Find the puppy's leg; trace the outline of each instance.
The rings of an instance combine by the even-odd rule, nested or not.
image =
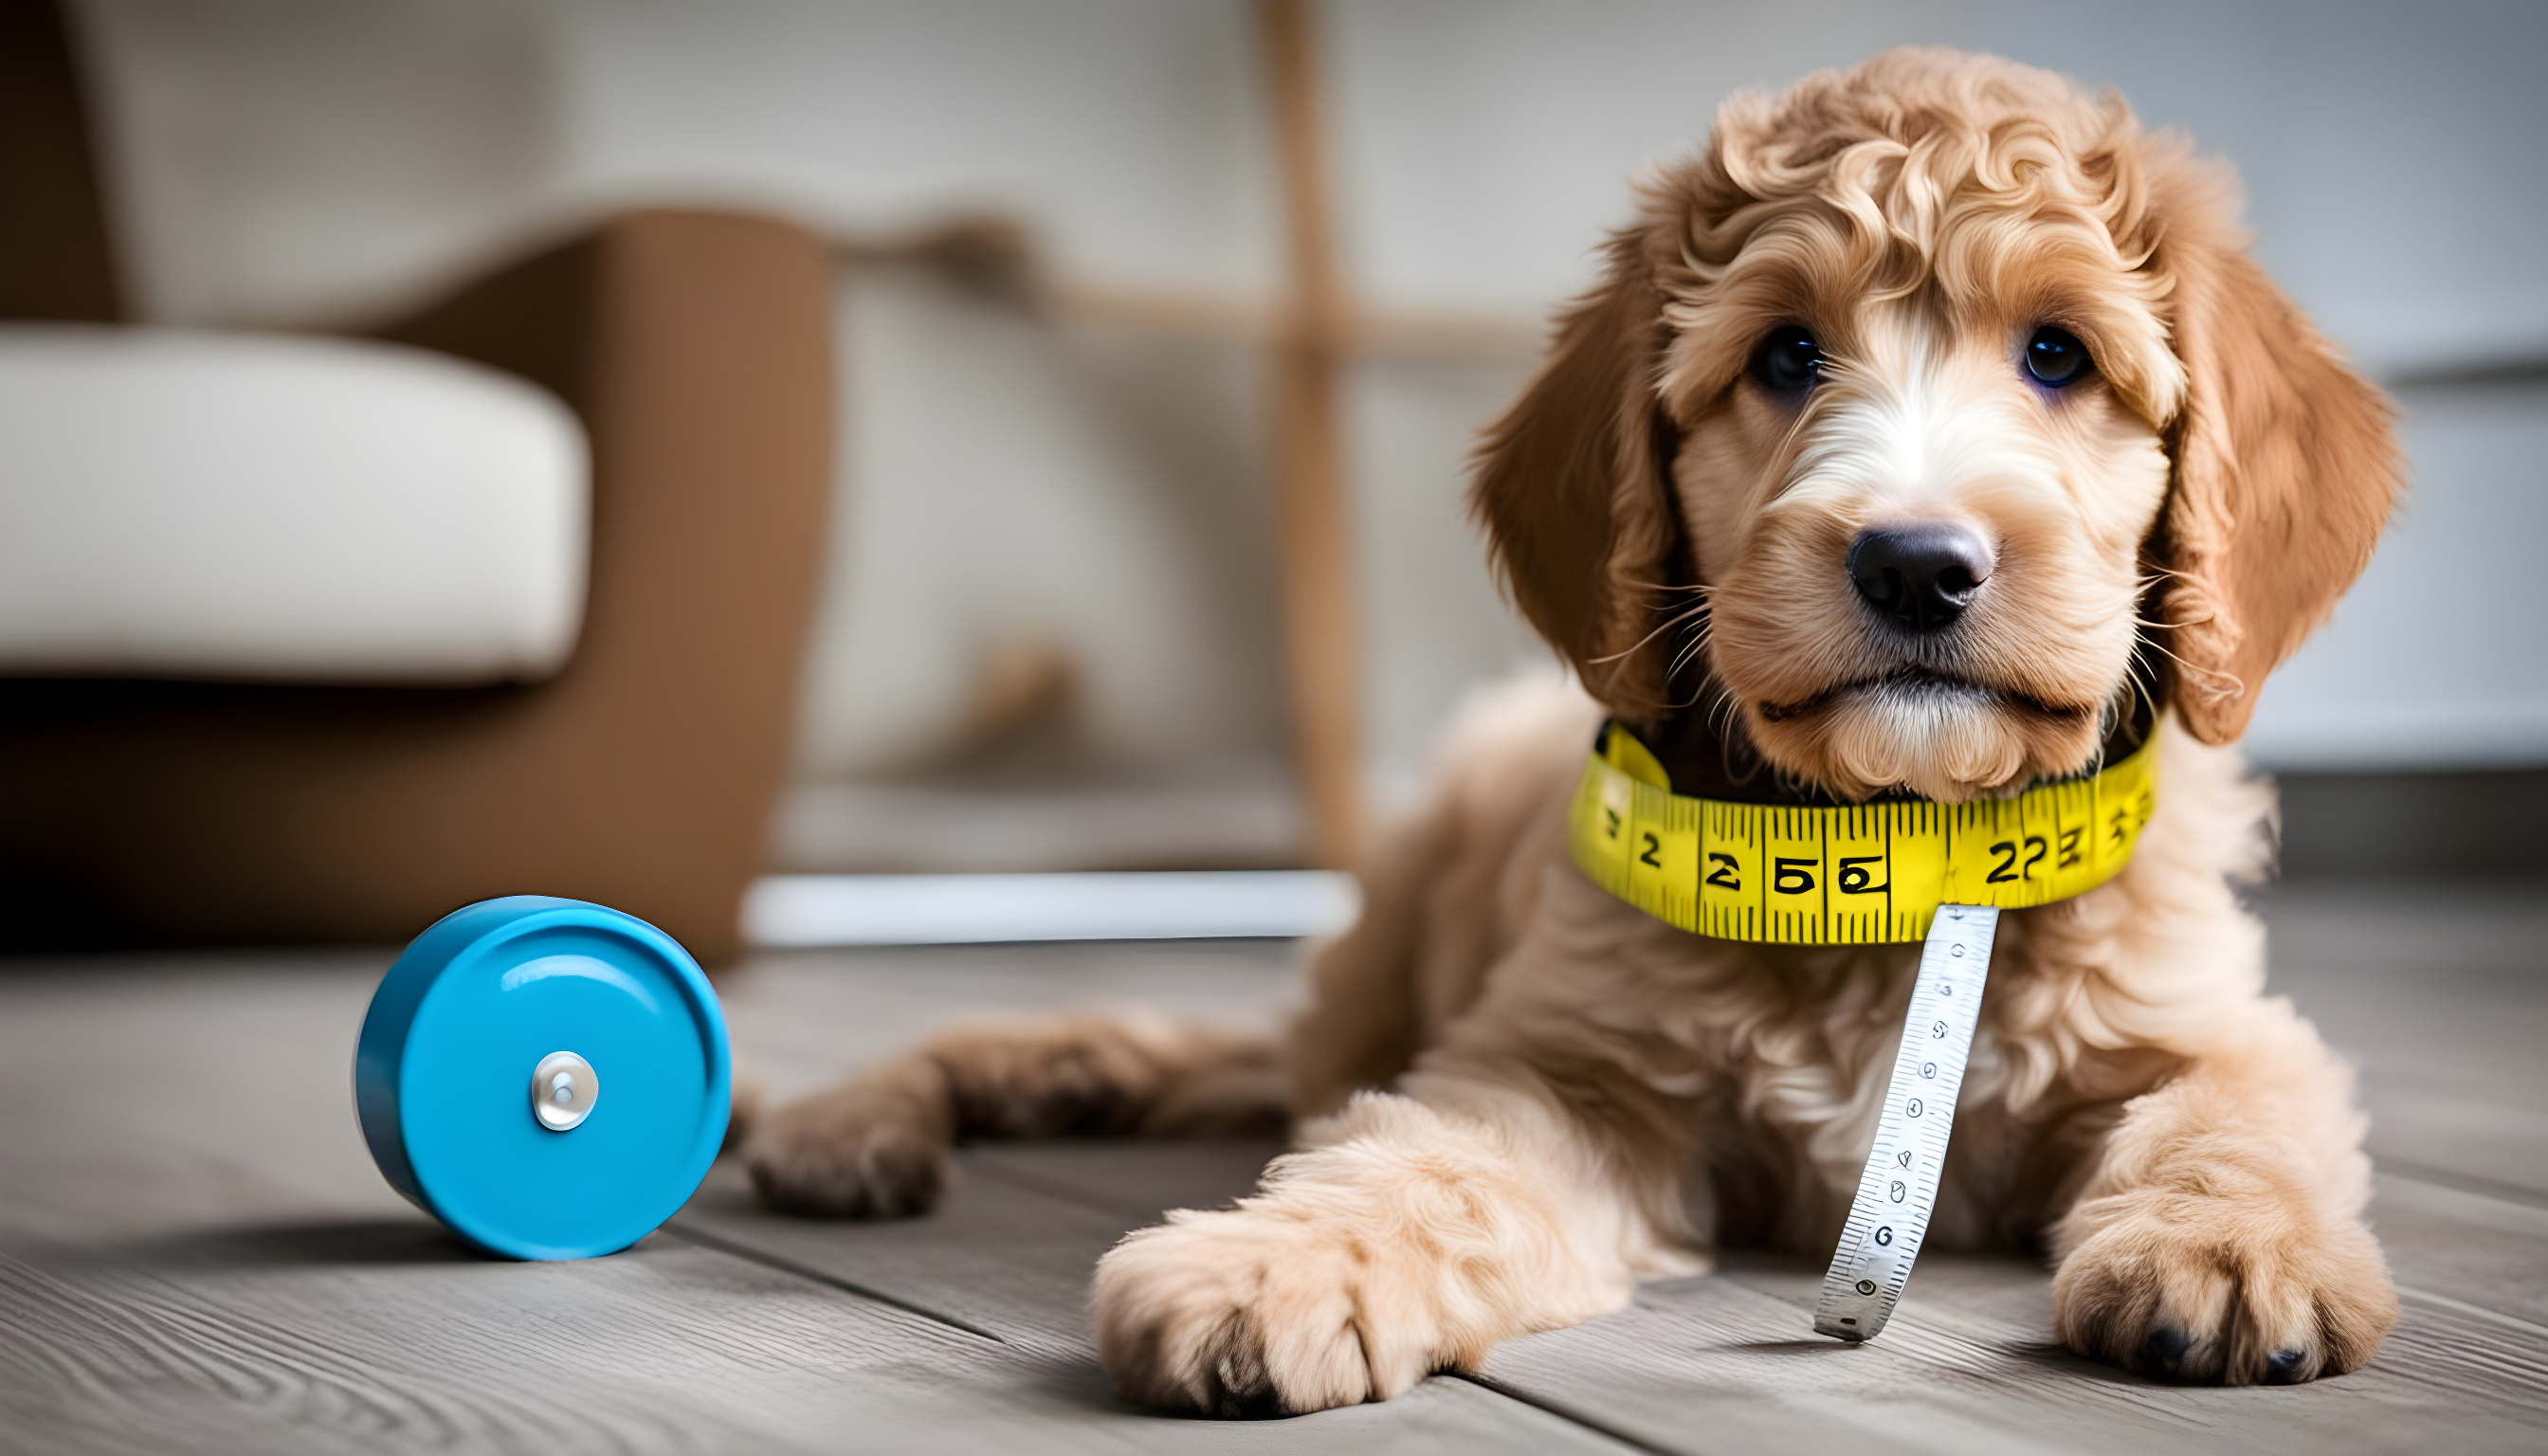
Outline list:
[[[971,1026],[943,1033],[913,1051],[867,1069],[843,1086],[764,1114],[744,1141],[743,1157],[764,1201],[794,1213],[856,1218],[918,1214],[932,1208],[949,1182],[949,1146],[958,1138],[1075,1135],[1198,1136],[1279,1133],[1288,1118],[1284,1078],[1273,1041],[1147,1017],[1083,1015]]]
[[[739,1063],[734,1066],[731,1079],[728,1124],[719,1156],[734,1152],[743,1145],[759,1120],[766,1098],[766,1089],[757,1072],[748,1065]]]
[[[1304,1120],[1337,1112],[1355,1091],[1386,1088],[1477,1001],[1488,968],[1510,951],[1531,918],[1545,864],[1563,852],[1566,806],[1601,711],[1567,680],[1533,672],[1473,696],[1445,738],[1435,778],[1419,811],[1387,833],[1361,868],[1362,910],[1353,928],[1317,951],[1309,965],[1311,999],[1288,1040],[1295,1111]]]
[[[2197,1059],[2178,1077],[2128,1106],[2081,1197],[2056,1227],[2055,1335],[2072,1348],[2154,1377],[2205,1383],[2295,1383],[2357,1369],[2371,1358],[2398,1316],[2397,1299],[2381,1251],[2358,1216],[2368,1189],[2368,1161],[2357,1148],[2361,1120],[2350,1111],[2349,1073],[2320,1044],[2312,1028],[2279,1003],[2255,1003],[2255,1035],[2232,1051]]]
[[[1226,1211],[1173,1213],[1168,1224],[1132,1234],[1100,1262],[1093,1296],[1100,1352],[1122,1391],[1141,1403],[1226,1415],[1306,1411],[1399,1395],[1433,1370],[1476,1367],[1499,1339],[1569,1324],[1623,1306],[1638,1274],[1696,1267],[1654,1240],[1620,1159],[1595,1150],[1616,1142],[1544,1096],[1418,1073],[1408,1081],[1423,1097],[1366,1091],[1303,1134],[1305,1147],[1274,1164],[1260,1193]]]

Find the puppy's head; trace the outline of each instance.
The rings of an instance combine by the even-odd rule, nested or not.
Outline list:
[[[1641,219],[1610,241],[1605,282],[1564,315],[1550,359],[1483,445],[1473,500],[1515,600],[1599,698],[1632,724],[1708,710],[1775,767],[1849,798],[1896,787],[1955,801],[2085,768],[2134,690],[2138,641],[2149,640],[2182,722],[2210,743],[2241,733],[2263,679],[2326,613],[2369,557],[2401,479],[2387,402],[2342,363],[2244,252],[2234,180],[2172,137],[2142,134],[2124,101],[2001,59],[1907,48],[1723,107],[1706,147],[1640,179]]]

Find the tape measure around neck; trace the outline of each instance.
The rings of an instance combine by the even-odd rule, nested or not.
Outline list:
[[[1891,1317],[1921,1245],[1936,1198],[1957,1098],[1984,988],[1999,911],[1998,907],[1942,906],[1929,932],[1875,1138],[1824,1284],[1813,1325],[1818,1332],[1853,1342],[1872,1338]]]
[[[1588,764],[1570,810],[1570,846],[1576,863],[1608,892],[1681,929],[1731,940],[1809,945],[1912,943],[1923,939],[1942,904],[2014,908],[2050,903],[2090,889],[2122,870],[2154,807],[2156,726],[2129,756],[2089,777],[2036,786],[2012,798],[1948,805],[1919,801],[1829,807],[1790,807],[1723,801],[1674,793],[1662,765],[1625,727],[1608,725]]]

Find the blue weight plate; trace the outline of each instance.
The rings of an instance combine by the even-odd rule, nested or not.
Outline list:
[[[523,1259],[578,1259],[625,1249],[674,1214],[702,1181],[722,1141],[729,1115],[730,1069],[725,1027],[714,992],[692,958],[673,939],[637,918],[593,904],[537,895],[484,901],[445,917],[415,940],[392,966],[375,994],[356,1048],[357,1113],[376,1162],[393,1187],[461,1234],[493,1252]],[[572,1085],[555,1090],[561,1102],[582,1095],[581,1120],[550,1110],[567,1131],[546,1127],[534,1099],[534,1071],[559,1051],[581,1057],[589,1073],[562,1059]]]

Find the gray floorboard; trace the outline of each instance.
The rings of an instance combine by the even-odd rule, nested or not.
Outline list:
[[[798,1277],[660,1235],[626,1254],[570,1265],[516,1265],[477,1258],[428,1225],[263,1230],[218,1236],[202,1247],[33,1249],[0,1262],[0,1407],[8,1416],[0,1447],[37,1451],[351,1452],[392,1450],[563,1452],[1280,1451],[1353,1449],[1442,1452],[1615,1449],[1572,1423],[1479,1390],[1445,1383],[1404,1410],[1374,1406],[1294,1422],[1221,1425],[1161,1418],[1118,1403],[1092,1357],[1000,1345]]]
[[[2369,1215],[2390,1261],[2394,1277],[2404,1289],[2548,1329],[2548,1210],[2388,1172],[2378,1175]]]
[[[981,1177],[965,1179],[930,1217],[852,1223],[811,1221],[766,1212],[754,1200],[743,1178],[722,1166],[671,1226],[675,1232],[700,1237],[913,1307],[926,1309],[1024,1348],[1078,1349],[1087,1345],[1085,1300],[1089,1274],[1097,1259],[1127,1230],[1148,1220],[1106,1213],[1043,1192]]]
[[[1149,1142],[1123,1140],[989,1143],[962,1150],[965,1167],[972,1176],[1009,1182],[1107,1211],[1140,1226],[1157,1222],[1166,1210],[1222,1207],[1251,1192],[1266,1164],[1284,1149],[1280,1141],[1244,1139]]]
[[[1728,1252],[1713,1275],[1649,1285],[1622,1314],[1503,1346],[1478,1381],[1433,1379],[1403,1401],[1277,1423],[1167,1420],[1117,1403],[1088,1346],[1083,1307],[1089,1266],[1115,1238],[1172,1207],[1219,1205],[1247,1190],[1271,1143],[1014,1143],[963,1149],[959,1185],[939,1217],[870,1225],[809,1223],[766,1214],[724,1167],[667,1229],[626,1254],[573,1265],[519,1265],[479,1258],[397,1199],[373,1171],[348,1110],[351,1041],[388,953],[170,956],[0,969],[0,1450],[56,1451],[1319,1450],[1618,1450],[1605,1431],[1657,1451],[1793,1450],[1843,1441],[1910,1451],[2369,1451],[2447,1443],[2453,1451],[2536,1450],[2548,1410],[2548,1069],[2532,1050],[2548,1024],[2548,897],[2351,888],[2273,891],[2273,982],[2360,1064],[2380,1176],[2372,1212],[2406,1301],[2401,1326],[2367,1371],[2293,1390],[2188,1391],[2138,1380],[2050,1346],[2048,1276],[2027,1259],[1928,1255],[1883,1340],[1846,1349],[1808,1332],[1819,1270],[1806,1261]],[[766,957],[722,983],[740,1058],[779,1096],[809,1089],[951,1019],[978,1011],[1137,1003],[1270,1028],[1291,996],[1291,947],[1242,944],[869,951]]]
[[[2445,1431],[2458,1451],[2535,1450],[2543,1347],[2534,1336],[2457,1312],[2411,1303],[2398,1332],[2373,1366],[2346,1378],[2291,1389],[2205,1390],[2164,1387],[2079,1358],[2048,1343],[2048,1281],[2024,1261],[1925,1256],[1902,1307],[1879,1340],[1854,1348],[1813,1336],[1808,1321],[1820,1271],[1800,1261],[1777,1268],[1757,1265],[1650,1287],[1621,1315],[1502,1346],[1486,1368],[1491,1380],[1559,1408],[1604,1411],[1611,1425],[1660,1448],[1688,1451],[1820,1449],[1869,1445],[1937,1452],[2198,1451],[2400,1451]]]
[[[826,1227],[766,1219],[721,1169],[690,1215],[624,1255],[564,1265],[483,1259],[397,1198],[373,1169],[350,1117],[350,1046],[387,953],[353,955],[160,957],[0,971],[0,1451],[1593,1451],[1619,1449],[1593,1430],[1468,1383],[1434,1381],[1406,1401],[1281,1422],[1225,1424],[1170,1419],[1121,1405],[1087,1343],[1078,1309],[1089,1264],[1123,1230],[1150,1219],[989,1176],[968,1177],[945,1220]],[[952,1006],[1184,1001],[1200,1014],[1269,1008],[1284,986],[1287,951],[1138,948],[1126,955],[893,956],[871,969],[903,1009],[871,1016],[859,972],[813,971],[810,1001],[846,990],[844,1014],[809,1040],[868,1055],[940,1021]],[[805,1266],[686,1226],[715,1220],[720,1199],[735,1223],[831,1240]],[[1169,1178],[1179,1196],[1248,1179],[1221,1146]],[[727,984],[740,1026],[753,1014],[748,975]],[[882,1300],[844,1286],[872,1266]]]
[[[373,989],[392,957],[383,953],[154,957],[0,972],[0,1231],[84,1240],[260,1225],[408,1217],[414,1213],[377,1174],[350,1112],[352,1048]]]
[[[2261,903],[2269,927],[2270,992],[2289,995],[2333,1046],[2357,1060],[2372,1125],[2368,1144],[2376,1159],[2426,1172],[2548,1199],[2548,1058],[2540,1054],[2548,1029],[2548,887],[2457,890],[2366,884],[2276,886]]]

